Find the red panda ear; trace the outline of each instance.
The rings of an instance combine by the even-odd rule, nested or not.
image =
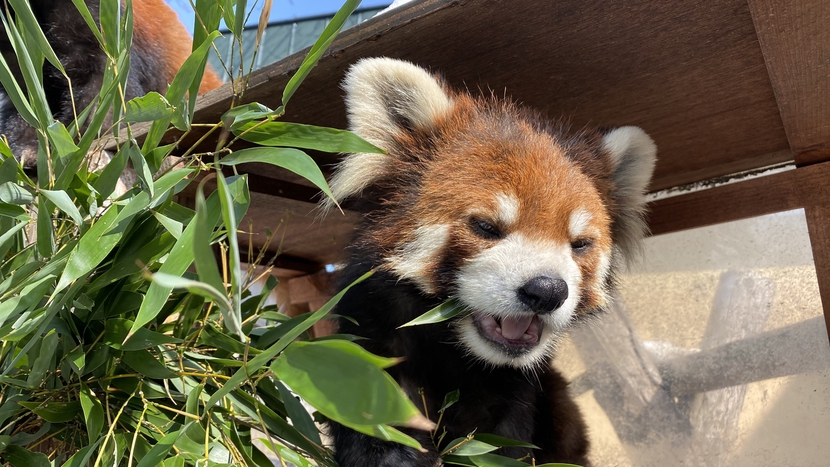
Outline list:
[[[346,102],[350,129],[368,141],[385,150],[391,150],[392,137],[395,133],[410,131],[414,129],[429,129],[435,120],[448,111],[451,107],[451,99],[440,82],[426,70],[408,62],[386,58],[362,59],[351,67],[344,80],[343,87],[346,92]]]
[[[625,256],[630,259],[641,251],[640,242],[648,230],[644,218],[647,201],[645,195],[652,176],[656,160],[656,147],[652,139],[640,128],[631,126],[614,129],[603,137],[603,146],[612,167],[612,178],[614,187],[611,194],[616,206],[613,214],[614,220],[614,238]]]
[[[452,100],[438,79],[425,70],[408,62],[386,58],[362,59],[351,67],[343,82],[350,130],[374,145],[389,152],[394,152],[395,135],[415,130],[428,130],[439,117],[449,111],[452,105]],[[339,202],[350,196],[359,193],[373,182],[384,175],[392,156],[360,153],[348,155],[338,166],[330,182],[331,190],[335,198]],[[330,200],[323,200],[324,209],[334,205]]]

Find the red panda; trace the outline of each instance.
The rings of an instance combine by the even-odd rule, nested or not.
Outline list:
[[[587,463],[588,443],[582,418],[567,391],[567,382],[550,364],[558,340],[573,324],[599,312],[609,304],[618,271],[626,258],[635,254],[646,229],[643,219],[646,189],[655,165],[656,145],[637,127],[570,133],[564,124],[549,121],[509,102],[453,91],[439,78],[410,63],[385,58],[365,59],[352,66],[344,81],[350,129],[388,154],[348,154],[336,169],[330,183],[337,202],[354,196],[359,209],[367,214],[351,245],[341,278],[344,285],[372,268],[377,273],[347,293],[334,312],[349,318],[339,321],[340,332],[366,337],[359,342],[371,352],[405,359],[388,370],[419,408],[426,400],[426,413],[435,420],[445,394],[459,389],[461,399],[443,414],[439,431],[446,429],[445,442],[474,433],[491,433],[531,443],[540,449],[510,448],[499,453],[516,458],[531,454],[538,462]],[[426,453],[370,437],[331,423],[337,460],[341,466],[440,466],[439,450],[426,432],[406,431],[426,448]],[[447,299],[455,299],[464,312],[444,323],[397,328]]]
[[[130,71],[124,97],[130,99],[153,91],[164,93],[181,65],[190,54],[192,40],[175,12],[162,0],[132,0],[134,21]],[[92,102],[100,90],[106,64],[106,55],[74,4],[68,0],[30,0],[30,6],[54,51],[70,78],[75,99],[75,108],[79,112]],[[13,154],[28,168],[36,163],[37,141],[35,131],[17,113],[4,91],[0,104],[0,133],[8,138]],[[69,84],[59,71],[47,62],[43,69],[43,81],[47,101],[55,119],[69,126],[74,116]],[[23,84],[11,44],[4,29],[0,34],[0,51],[19,83]],[[202,93],[219,87],[222,81],[209,68],[205,73],[199,92]],[[94,18],[98,18],[99,0],[86,0],[86,5]]]

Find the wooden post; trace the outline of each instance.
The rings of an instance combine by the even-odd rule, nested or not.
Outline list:
[[[308,310],[313,312],[317,310],[321,307],[332,297],[334,284],[333,274],[323,271],[317,273],[293,278],[287,281],[290,300],[292,305],[307,304]],[[336,332],[336,323],[329,319],[324,319],[315,323],[312,334],[316,337],[326,336]]]
[[[824,204],[805,207],[805,212],[812,249],[823,310],[826,328],[830,336],[830,198]],[[825,182],[830,185],[830,179]]]

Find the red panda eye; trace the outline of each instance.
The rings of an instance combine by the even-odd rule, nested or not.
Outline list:
[[[578,239],[578,240],[571,242],[571,247],[574,252],[578,254],[584,253],[584,252],[588,251],[593,244],[593,241],[590,239]]]
[[[502,238],[502,232],[497,227],[490,223],[479,218],[471,218],[471,227],[474,233],[481,238],[491,240]]]

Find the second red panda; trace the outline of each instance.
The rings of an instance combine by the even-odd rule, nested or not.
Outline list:
[[[365,59],[352,66],[344,82],[351,130],[388,153],[348,155],[337,169],[330,184],[337,201],[356,196],[368,214],[351,245],[343,279],[345,285],[371,268],[378,273],[352,289],[334,311],[350,319],[340,321],[340,332],[366,337],[360,343],[375,354],[405,358],[389,371],[419,408],[426,401],[426,413],[435,419],[445,394],[460,389],[460,400],[443,414],[441,430],[447,429],[446,441],[478,433],[491,433],[531,443],[540,449],[510,448],[501,453],[516,458],[531,454],[538,462],[588,463],[585,426],[561,376],[550,366],[557,342],[574,323],[603,310],[611,299],[617,272],[644,235],[645,192],[655,164],[655,144],[637,127],[569,133],[564,126],[507,102],[452,91],[438,78],[410,63],[387,59]],[[332,423],[338,462],[342,466],[440,466],[439,449],[426,432],[408,431],[427,451],[422,452],[372,438]],[[464,312],[447,322],[401,329],[397,328],[447,299],[455,299]]]
[[[101,89],[107,57],[73,2],[66,0],[30,0],[29,4],[46,37],[72,83],[72,94],[65,77],[47,61],[43,68],[43,85],[46,99],[54,118],[68,126],[74,117],[72,97],[74,93],[74,107],[78,113],[91,103]],[[131,51],[131,65],[125,92],[125,100],[155,91],[163,94],[186,58],[190,55],[192,40],[176,13],[162,0],[133,0],[133,43]],[[33,166],[37,159],[37,137],[33,128],[18,114],[10,100],[4,94],[0,100],[0,133],[8,138],[13,154],[27,166]],[[23,81],[12,46],[4,30],[0,30],[0,50],[21,86]],[[199,92],[203,93],[216,88],[222,84],[217,75],[209,69],[205,72]],[[85,0],[93,18],[98,19],[99,0]]]

